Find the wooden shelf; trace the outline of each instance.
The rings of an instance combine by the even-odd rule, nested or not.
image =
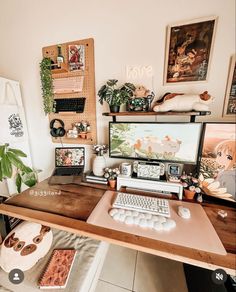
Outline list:
[[[52,75],[55,74],[63,73],[67,73],[69,71],[68,68],[68,64],[62,63],[61,64],[61,68],[59,68],[51,69]],[[55,66],[58,64],[54,64],[51,66]]]
[[[143,111],[137,112],[130,112],[126,111],[128,112],[110,113],[103,113],[104,116],[110,116],[112,117],[114,122],[116,122],[116,117],[123,116],[177,116],[175,115],[182,116],[190,116],[190,122],[195,122],[195,117],[198,116],[202,116],[209,115],[212,113],[209,111],[200,111],[182,112],[176,112],[172,111],[168,112],[156,112],[152,111],[148,112]]]

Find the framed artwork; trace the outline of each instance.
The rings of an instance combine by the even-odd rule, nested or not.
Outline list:
[[[203,144],[201,160],[200,165],[200,174],[199,178],[206,190],[206,194],[217,197],[217,198],[224,199],[236,202],[235,186],[236,172],[236,123],[205,123],[205,129],[203,139]]]
[[[207,80],[214,37],[217,17],[211,17],[168,26],[167,33],[166,54],[165,61],[164,84],[178,83],[182,82],[205,81]]]
[[[236,55],[233,55],[231,59],[229,73],[228,78],[226,91],[224,103],[223,113],[223,117],[231,117],[235,116],[236,112]]]

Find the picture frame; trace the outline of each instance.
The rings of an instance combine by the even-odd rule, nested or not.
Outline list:
[[[167,29],[164,76],[164,84],[176,84],[190,82],[206,82],[208,78],[210,64],[215,35],[217,20],[217,16],[212,16],[204,18],[192,20],[185,22],[168,25]]]
[[[226,90],[224,102],[223,111],[222,117],[235,117],[236,111],[236,54],[235,54],[231,57],[229,71],[228,77]]]
[[[205,194],[213,198],[230,201],[236,203],[235,185],[236,173],[236,144],[235,123],[229,122],[209,122],[204,124],[201,157],[199,168],[199,179],[202,186],[201,186]]]

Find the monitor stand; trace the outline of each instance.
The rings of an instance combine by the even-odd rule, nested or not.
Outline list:
[[[147,190],[159,192],[163,194],[168,193],[173,193],[177,195],[180,201],[181,199],[182,201],[183,193],[183,186],[179,183],[174,183],[165,181],[149,180],[129,177],[121,175],[120,174],[117,178],[117,190],[118,190],[122,187],[126,187],[144,190],[149,191]]]

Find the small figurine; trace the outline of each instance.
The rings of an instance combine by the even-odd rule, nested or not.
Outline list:
[[[162,99],[157,102],[157,106],[156,104],[153,109],[156,112],[179,111],[193,111],[191,110],[200,111],[208,111],[209,109],[209,104],[212,103],[213,99],[208,93],[207,91],[206,91],[201,94],[194,94],[172,93],[168,93],[164,95]]]

